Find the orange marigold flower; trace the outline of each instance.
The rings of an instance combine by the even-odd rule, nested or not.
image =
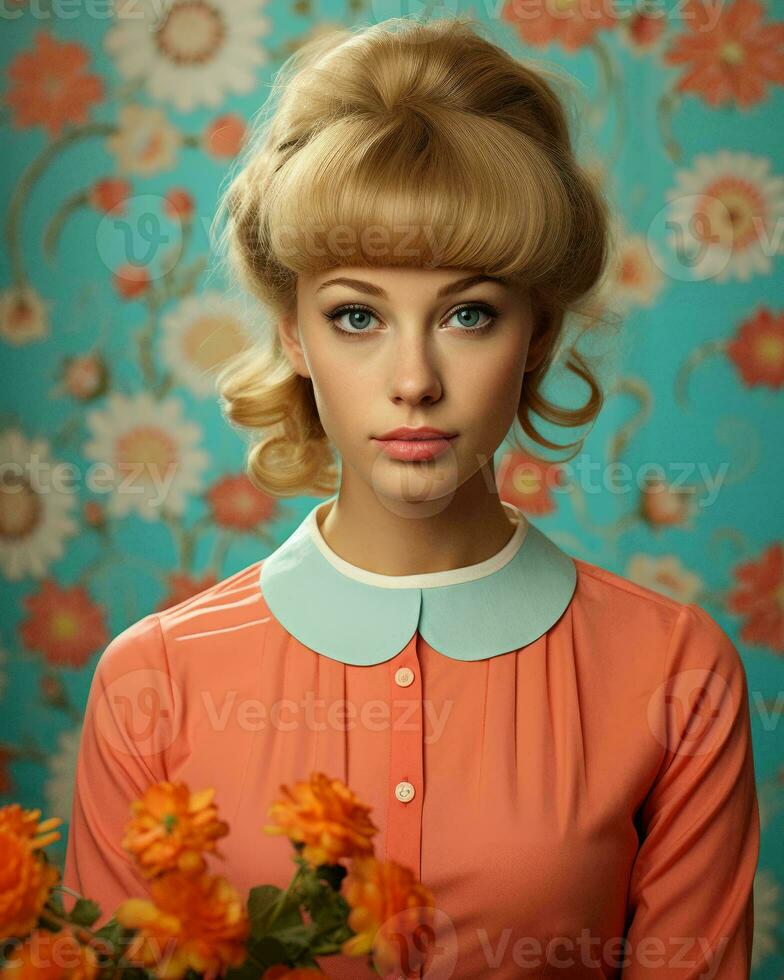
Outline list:
[[[171,871],[153,880],[150,886],[151,900],[136,898],[120,903],[114,915],[122,926],[138,930],[128,946],[126,957],[129,961],[151,969],[160,980],[178,980],[191,968],[211,978],[220,974],[229,966],[238,966],[244,961],[246,954],[245,944],[249,935],[249,922],[243,898],[224,877],[178,871]]]
[[[285,785],[280,785],[285,798],[274,802],[268,809],[268,815],[275,823],[264,827],[269,834],[285,834],[296,844],[304,844],[301,855],[313,868],[323,864],[337,864],[340,859],[373,854],[372,836],[379,830],[369,818],[370,806],[363,804],[345,784],[337,779],[331,779],[321,772],[314,772],[308,781],[297,782],[292,789]]]
[[[356,934],[343,943],[341,949],[345,955],[360,956],[372,953],[374,965],[382,976],[400,973],[404,966],[422,952],[421,935],[423,930],[429,930],[432,936],[435,904],[434,897],[428,888],[418,881],[410,869],[394,861],[381,861],[372,856],[355,859],[341,885],[341,893],[351,907],[347,924]],[[406,940],[401,949],[400,936],[413,938],[415,931],[418,935],[417,943]]]
[[[214,787],[192,794],[184,782],[161,781],[151,785],[142,797],[131,804],[133,816],[126,826],[122,844],[123,848],[132,854],[145,877],[152,877],[167,871],[176,869],[198,873],[205,869],[204,852],[210,852],[223,857],[216,845],[216,839],[229,833],[229,824],[218,819],[217,806],[213,803]]]
[[[69,928],[56,932],[35,928],[21,945],[8,957],[5,967],[0,970],[0,980],[93,980],[99,969],[98,959],[93,949],[80,943]]]
[[[40,913],[48,898],[50,889],[59,881],[59,870],[35,852],[61,837],[54,829],[62,823],[61,818],[52,818],[39,824],[40,810],[23,810],[17,803],[0,808],[0,937],[24,936],[34,928]]]

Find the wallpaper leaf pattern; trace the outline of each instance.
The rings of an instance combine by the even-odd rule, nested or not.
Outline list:
[[[6,597],[0,643],[0,797],[67,818],[84,701],[96,659],[112,637],[147,612],[179,602],[269,552],[295,527],[312,501],[280,501],[257,491],[243,471],[243,444],[221,418],[215,395],[215,371],[254,336],[254,316],[214,277],[206,232],[226,168],[242,147],[249,120],[266,95],[270,78],[288,54],[327,23],[364,24],[387,16],[468,12],[487,22],[498,42],[519,56],[555,63],[578,79],[586,95],[582,123],[595,144],[585,161],[617,202],[617,243],[599,301],[624,321],[606,352],[610,362],[605,408],[576,461],[546,461],[516,447],[498,452],[498,488],[571,552],[682,601],[700,603],[723,624],[742,652],[749,682],[764,842],[755,888],[754,978],[784,976],[781,719],[784,712],[784,457],[781,430],[784,377],[784,313],[780,288],[784,219],[781,129],[784,39],[781,5],[753,0],[612,3],[608,0],[487,0],[408,9],[400,3],[267,3],[263,0],[113,0],[103,17],[86,4],[67,15],[54,0],[9,0],[6,4],[0,124],[4,129],[2,266],[0,270],[0,343],[4,360],[0,413],[0,572]]]

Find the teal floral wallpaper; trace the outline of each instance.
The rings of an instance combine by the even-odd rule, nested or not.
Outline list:
[[[784,223],[784,17],[784,3],[753,0],[490,0],[409,6],[401,0],[331,2],[312,0],[3,0],[0,123],[3,137],[0,320],[3,378],[0,390],[0,571],[4,593],[0,643],[0,804],[16,801],[67,821],[82,712],[95,662],[110,638],[147,613],[174,604],[268,553],[294,529],[314,501],[270,499],[251,485],[243,471],[243,443],[220,416],[214,372],[254,334],[254,308],[224,286],[213,262],[208,231],[222,182],[276,69],[303,40],[326,24],[360,25],[399,15],[474,14],[510,52],[566,71],[575,81],[585,158],[617,206],[617,246],[599,302],[623,319],[598,352],[605,367],[607,403],[582,452],[568,462],[544,461],[510,445],[497,456],[499,490],[571,553],[709,611],[736,641],[748,673],[763,840],[755,891],[754,978],[784,977],[784,779],[782,719],[784,712],[784,314],[781,284]],[[62,862],[66,833],[49,851]]]

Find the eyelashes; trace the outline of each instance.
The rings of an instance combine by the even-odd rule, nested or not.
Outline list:
[[[338,334],[344,337],[356,338],[374,333],[371,328],[360,330],[348,330],[338,325],[337,321],[347,313],[354,311],[364,312],[379,319],[372,309],[362,304],[351,303],[342,305],[322,315],[329,322],[332,329]],[[474,327],[467,326],[458,328],[462,332],[473,336],[487,333],[494,327],[495,321],[500,315],[500,311],[490,304],[483,302],[475,302],[473,303],[465,303],[455,308],[446,318],[450,319],[462,310],[479,310],[490,318],[488,322]]]

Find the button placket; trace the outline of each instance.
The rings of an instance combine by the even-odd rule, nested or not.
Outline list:
[[[389,743],[390,748],[389,789],[390,795],[386,841],[386,857],[411,868],[417,877],[421,877],[421,846],[422,806],[424,794],[423,775],[423,715],[421,670],[417,650],[416,633],[404,650],[390,662],[389,671],[390,724]]]

